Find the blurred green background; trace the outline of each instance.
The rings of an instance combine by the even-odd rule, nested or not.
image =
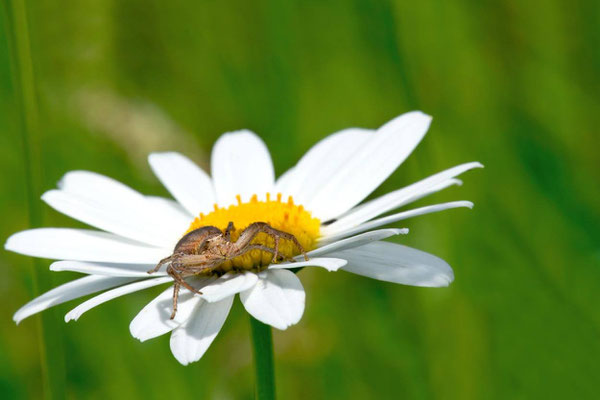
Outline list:
[[[481,160],[487,168],[464,174],[465,184],[421,201],[417,205],[466,199],[476,202],[474,211],[458,209],[405,221],[412,233],[400,241],[445,258],[455,269],[456,281],[447,289],[414,289],[346,274],[306,269],[299,274],[307,290],[307,307],[302,322],[284,332],[275,332],[277,393],[281,399],[331,398],[470,399],[598,398],[600,373],[600,149],[600,3],[596,1],[369,1],[365,0],[297,1],[149,1],[135,0],[27,1],[28,21],[39,117],[27,147],[33,159],[24,162],[21,114],[14,75],[27,75],[11,55],[10,31],[20,0],[2,3],[0,50],[0,239],[28,227],[27,182],[31,183],[36,200],[69,170],[88,169],[114,177],[145,193],[167,195],[146,164],[148,151],[180,150],[208,169],[211,145],[222,132],[243,128],[254,129],[269,145],[278,174],[288,169],[315,141],[339,129],[354,126],[374,128],[406,110],[420,109],[434,116],[432,127],[419,148],[375,194],[381,194],[462,162]],[[161,288],[123,297],[86,314],[80,321],[63,324],[63,316],[77,301],[61,305],[15,327],[11,314],[34,295],[33,268],[38,272],[41,290],[71,279],[77,274],[48,272],[49,260],[33,264],[32,259],[3,251],[0,255],[0,396],[4,399],[41,399],[43,388],[39,331],[43,318],[53,381],[70,399],[177,398],[252,399],[253,383],[248,318],[239,303],[202,361],[183,368],[170,354],[167,335],[143,344],[130,337],[128,322]],[[37,201],[33,204],[34,222],[45,226],[80,226]],[[31,168],[33,180],[26,178],[26,166]]]

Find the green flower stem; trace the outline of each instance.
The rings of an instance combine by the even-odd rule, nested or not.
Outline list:
[[[263,323],[250,316],[252,336],[254,360],[256,374],[256,400],[275,400],[274,359],[273,354],[272,329],[270,326]]]
[[[9,46],[14,86],[14,93],[20,116],[20,124],[19,128],[21,136],[29,217],[29,226],[34,227],[41,226],[42,214],[39,202],[41,170],[37,139],[39,131],[38,114],[33,64],[31,56],[26,0],[7,0],[1,3],[5,24],[7,41]],[[54,400],[65,399],[65,369],[61,328],[57,323],[55,313],[46,313],[40,317],[36,317],[37,321],[39,347],[41,362],[44,398]],[[40,279],[41,262],[35,261],[32,268],[32,283],[34,295],[47,290],[52,286],[48,279]]]

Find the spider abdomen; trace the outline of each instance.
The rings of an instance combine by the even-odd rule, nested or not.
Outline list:
[[[224,233],[217,228],[212,226],[206,226],[189,232],[181,238],[175,246],[174,253],[197,254],[201,249],[201,245],[205,244],[207,240],[214,237],[220,236]]]

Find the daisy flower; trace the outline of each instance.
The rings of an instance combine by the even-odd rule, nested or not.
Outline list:
[[[218,139],[212,151],[211,176],[183,155],[174,152],[149,154],[149,166],[176,200],[144,195],[108,177],[85,171],[71,171],[64,176],[56,189],[43,193],[42,200],[56,210],[98,229],[42,228],[17,232],[6,241],[5,249],[26,255],[57,260],[49,268],[54,271],[75,271],[86,275],[55,288],[29,302],[15,313],[14,320],[18,323],[27,317],[58,304],[99,292],[66,314],[65,321],[76,320],[85,312],[112,299],[158,285],[168,285],[165,291],[145,306],[130,323],[130,332],[136,338],[143,341],[171,332],[170,347],[175,358],[184,365],[200,359],[223,325],[237,293],[247,312],[261,322],[282,330],[298,322],[304,312],[305,292],[299,279],[289,268],[321,267],[331,271],[342,270],[380,280],[408,285],[431,287],[447,286],[453,279],[452,268],[442,259],[415,249],[381,240],[395,235],[408,233],[408,229],[378,228],[412,217],[458,207],[473,207],[467,200],[427,206],[389,214],[394,210],[460,182],[455,176],[482,165],[476,162],[459,165],[402,188],[361,204],[409,155],[425,135],[432,118],[420,112],[410,112],[397,117],[376,130],[352,128],[335,133],[318,142],[289,170],[276,180],[269,152],[261,139],[248,130],[226,133]],[[207,226],[225,230],[230,221],[236,225],[230,240],[235,241],[243,229],[254,222],[265,222],[274,228],[295,236],[310,258],[306,262],[292,241],[282,240],[278,252],[287,258],[296,258],[296,262],[271,263],[271,253],[254,250],[221,265],[219,273],[187,277],[185,282],[203,293],[199,295],[181,287],[177,312],[172,320],[173,278],[162,268],[152,274],[147,273],[161,260],[171,255],[176,244],[188,231]],[[258,235],[252,243],[269,246],[274,242],[265,235]]]

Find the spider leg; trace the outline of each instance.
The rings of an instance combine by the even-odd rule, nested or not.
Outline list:
[[[173,277],[176,282],[187,289],[196,294],[202,295],[202,292],[199,291],[190,285],[185,281],[180,273],[174,269],[170,267],[169,267],[168,271],[169,275]]]
[[[193,293],[200,295],[204,294],[203,293],[193,287],[186,282],[185,280],[181,279],[181,285],[182,285],[187,289]]]
[[[154,268],[146,272],[149,274],[155,273],[156,272],[165,264],[171,261],[176,255],[177,254],[174,254],[161,260],[159,262]]]
[[[224,239],[230,242],[231,232],[235,230],[234,223],[231,221],[230,221],[224,233]]]
[[[227,260],[223,259],[212,259],[204,255],[187,254],[181,256],[174,265],[175,270],[184,272],[186,276],[197,275],[204,273],[208,273],[212,271]]]
[[[267,246],[257,244],[253,244],[248,246],[237,256],[244,254],[249,251],[254,250],[259,250],[267,252],[274,254],[274,258],[271,262],[272,264],[275,260],[275,257],[278,256],[287,261],[296,261],[292,258],[279,253],[276,254],[274,249],[271,248]]]
[[[170,266],[169,266],[167,270],[168,274],[175,280],[174,286],[173,305],[173,310],[170,319],[174,319],[177,311],[177,305],[180,288],[182,286],[189,290],[193,293],[201,295],[203,293],[194,288],[185,281],[182,277],[180,273]]]
[[[180,284],[176,281],[174,285],[173,296],[173,306],[171,315],[169,319],[173,320],[176,314],[177,310],[178,299],[180,288]]]
[[[171,321],[175,317],[177,310],[177,306],[180,288],[181,283],[182,279],[179,273],[170,265],[167,268],[167,272],[174,280],[173,303],[173,308],[170,317]]]
[[[273,258],[271,262],[272,263],[276,262],[278,254],[279,246],[279,240],[280,240],[279,236],[275,236],[274,239],[274,251]]]
[[[306,252],[295,236],[286,232],[280,231],[273,228],[267,225],[267,230],[265,230],[265,233],[269,234],[275,238],[276,237],[281,237],[290,241],[294,243],[300,252],[301,253],[303,254],[305,261],[308,261],[309,259]]]
[[[270,236],[275,240],[277,237],[285,239],[293,242],[304,256],[305,260],[308,261],[309,259],[303,247],[294,235],[278,230],[263,222],[257,222],[248,226],[242,233],[240,237],[236,243],[240,243],[240,247],[247,246],[254,238],[257,234],[261,232],[265,233]]]
[[[268,225],[264,223],[258,222],[250,225],[243,230],[238,239],[235,243],[238,249],[242,249],[248,246],[251,242],[256,236],[256,235],[261,232],[261,224]]]

